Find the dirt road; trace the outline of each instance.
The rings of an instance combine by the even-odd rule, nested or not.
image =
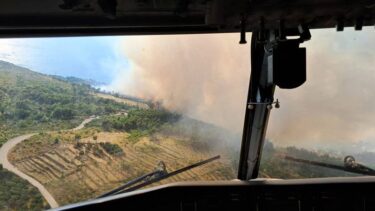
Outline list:
[[[35,133],[31,133],[31,134],[22,135],[9,140],[5,143],[4,143],[0,149],[0,164],[2,164],[3,168],[4,168],[13,173],[26,180],[31,184],[37,188],[52,208],[55,208],[59,206],[55,199],[42,184],[33,178],[27,175],[19,170],[9,162],[8,158],[8,154],[11,150],[14,147],[18,144],[34,135],[35,135]],[[86,119],[80,124],[80,125],[72,129],[70,129],[74,131],[77,130],[84,128],[85,125],[97,117],[91,117]]]

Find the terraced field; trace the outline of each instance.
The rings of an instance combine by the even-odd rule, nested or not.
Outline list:
[[[84,129],[77,131],[68,131],[37,135],[16,146],[9,155],[9,159],[17,168],[41,182],[52,194],[60,205],[86,200],[99,195],[131,179],[153,170],[159,161],[164,161],[167,166],[167,170],[171,171],[207,158],[216,154],[209,149],[199,150],[194,149],[187,138],[156,134],[151,137],[144,137],[136,141],[128,139],[129,134],[122,132],[99,132],[94,129]],[[225,180],[234,178],[234,172],[226,155],[221,153],[222,159],[175,176],[153,185],[158,185],[172,182],[192,180]],[[110,143],[110,146],[117,146],[117,152],[105,148],[103,143]]]
[[[123,103],[128,105],[137,107],[143,109],[147,109],[150,107],[146,104],[141,102],[139,102],[129,99],[122,98],[116,97],[112,95],[101,93],[95,93],[92,95],[102,98],[112,100],[116,102]]]

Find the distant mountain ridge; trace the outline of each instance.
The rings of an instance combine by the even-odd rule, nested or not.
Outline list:
[[[107,84],[100,82],[99,82],[92,79],[82,79],[77,77],[71,76],[63,77],[65,76],[52,75],[48,75],[55,79],[64,81],[72,83],[85,85],[89,85],[93,87],[102,86]]]
[[[71,83],[85,85],[89,85],[93,87],[106,85],[107,84],[91,79],[84,79],[72,76],[63,76],[46,74],[35,71],[32,70],[3,60],[0,60],[0,71],[15,71],[19,72],[20,71],[24,71],[28,73],[29,74],[36,74],[42,76],[50,77],[57,80]]]

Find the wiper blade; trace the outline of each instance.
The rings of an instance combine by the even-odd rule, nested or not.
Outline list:
[[[218,155],[205,160],[204,160],[171,172],[167,173],[164,163],[161,162],[158,164],[162,163],[163,167],[158,169],[154,171],[139,177],[132,180],[119,187],[99,196],[99,197],[96,198],[100,198],[112,195],[128,192],[136,190],[154,183],[163,180],[181,173],[196,167],[206,164],[215,160],[220,159],[220,155]]]
[[[160,162],[158,166],[163,165],[164,167],[164,169],[162,170],[158,169],[154,171],[136,178],[114,189],[106,193],[101,195],[98,197],[96,198],[100,198],[108,196],[115,194],[120,191],[126,188],[136,184],[140,182],[144,181],[154,176],[165,174],[167,174],[164,163],[162,162]]]
[[[375,176],[375,170],[372,169],[368,167],[358,163],[356,163],[354,157],[350,156],[346,156],[344,160],[344,166],[342,166],[321,162],[308,160],[297,158],[290,156],[284,156],[284,159],[296,162],[308,164],[318,166],[334,169],[340,170],[352,173],[354,173],[366,175]]]

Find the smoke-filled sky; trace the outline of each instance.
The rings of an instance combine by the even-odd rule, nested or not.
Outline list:
[[[128,37],[123,39],[118,47],[124,57],[129,60],[129,72],[125,72],[116,79],[112,85],[115,90],[144,98],[160,101],[165,107],[214,124],[240,132],[242,127],[250,69],[249,45],[245,46],[238,45],[238,34],[229,34],[227,35],[196,35]]]
[[[222,34],[218,35],[190,35],[70,38],[28,39],[16,39],[0,40],[0,59],[16,63],[44,73],[79,77],[108,83],[107,88],[123,93],[160,101],[166,107],[183,113],[192,117],[207,121],[239,133],[242,129],[246,97],[250,71],[250,45],[238,45],[239,34]],[[364,148],[369,151],[375,151],[375,92],[373,91],[375,79],[375,30],[371,27],[357,33],[351,28],[337,34],[333,29],[312,31],[312,40],[306,43],[308,55],[308,80],[302,87],[294,90],[276,90],[276,97],[281,101],[281,108],[272,110],[267,137],[278,145],[295,145],[305,147],[323,147]]]
[[[343,33],[325,30],[315,31],[312,35],[312,40],[306,43],[307,51],[307,82],[300,88],[293,90],[276,90],[276,96],[281,100],[281,109],[273,110],[269,130],[268,137],[278,144],[302,146],[340,148],[347,150],[355,148],[370,151],[375,151],[375,36],[375,31],[372,26],[359,33],[349,29]]]

